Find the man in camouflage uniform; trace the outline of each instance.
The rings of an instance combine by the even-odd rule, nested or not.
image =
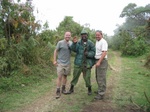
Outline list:
[[[88,39],[88,34],[86,30],[85,32],[84,28],[81,33],[81,41],[80,39],[77,43],[77,38],[73,39],[73,44],[71,46],[71,50],[75,52],[76,54],[74,62],[74,65],[73,78],[71,82],[71,86],[69,92],[68,90],[68,94],[70,94],[74,92],[74,87],[77,83],[80,75],[82,71],[83,75],[83,76],[87,89],[88,87],[88,95],[91,95],[92,94],[91,83],[91,79],[90,81],[91,75],[91,69],[94,64],[93,61],[93,59],[95,55],[95,46],[93,42]]]

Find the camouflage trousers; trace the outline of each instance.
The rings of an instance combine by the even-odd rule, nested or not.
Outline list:
[[[83,77],[85,82],[86,87],[91,87],[91,79],[90,81],[91,77],[91,68],[86,68],[86,72],[84,73],[85,70],[81,67],[75,66],[74,65],[73,78],[71,82],[71,84],[75,86],[77,83],[79,79],[81,73],[83,73]]]
[[[103,59],[103,60],[100,65],[101,66],[96,67],[95,73],[96,71],[95,75],[96,73],[96,79],[98,86],[98,94],[103,95],[105,94],[106,88],[106,74],[108,66],[108,62],[107,59]]]

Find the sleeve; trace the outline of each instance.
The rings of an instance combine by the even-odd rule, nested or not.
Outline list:
[[[90,46],[87,57],[89,58],[93,58],[95,55],[95,49],[96,51],[95,46],[93,42],[91,42],[89,48]]]
[[[102,47],[102,51],[107,51],[108,49],[108,45],[106,41],[103,41]]]
[[[78,42],[76,43],[72,43],[71,47],[70,47],[72,51],[77,52],[77,50]]]
[[[55,49],[58,51],[60,48],[60,42],[58,42]]]

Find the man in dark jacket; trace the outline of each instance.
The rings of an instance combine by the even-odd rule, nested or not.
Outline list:
[[[92,94],[91,83],[91,69],[94,64],[93,61],[95,54],[95,47],[94,43],[90,40],[88,38],[88,34],[86,30],[85,32],[84,28],[81,33],[81,40],[77,41],[77,39],[73,39],[73,44],[71,46],[71,50],[75,52],[76,54],[74,62],[74,65],[73,78],[71,82],[71,86],[69,92],[68,90],[68,94],[70,94],[74,92],[74,87],[77,83],[80,75],[82,71],[83,75],[83,77],[85,81],[86,86],[88,89],[88,95],[91,95]]]

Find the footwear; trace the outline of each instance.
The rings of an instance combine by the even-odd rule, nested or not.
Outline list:
[[[92,90],[91,87],[88,87],[88,95],[91,95],[92,94]]]
[[[66,89],[64,84],[62,87],[61,93],[66,94]]]
[[[74,85],[71,85],[70,90],[64,94],[70,94],[74,92]]]
[[[56,99],[60,98],[61,94],[60,93],[60,88],[57,88],[56,95]]]
[[[99,94],[93,98],[96,100],[100,100],[104,99],[104,95],[99,95]]]

